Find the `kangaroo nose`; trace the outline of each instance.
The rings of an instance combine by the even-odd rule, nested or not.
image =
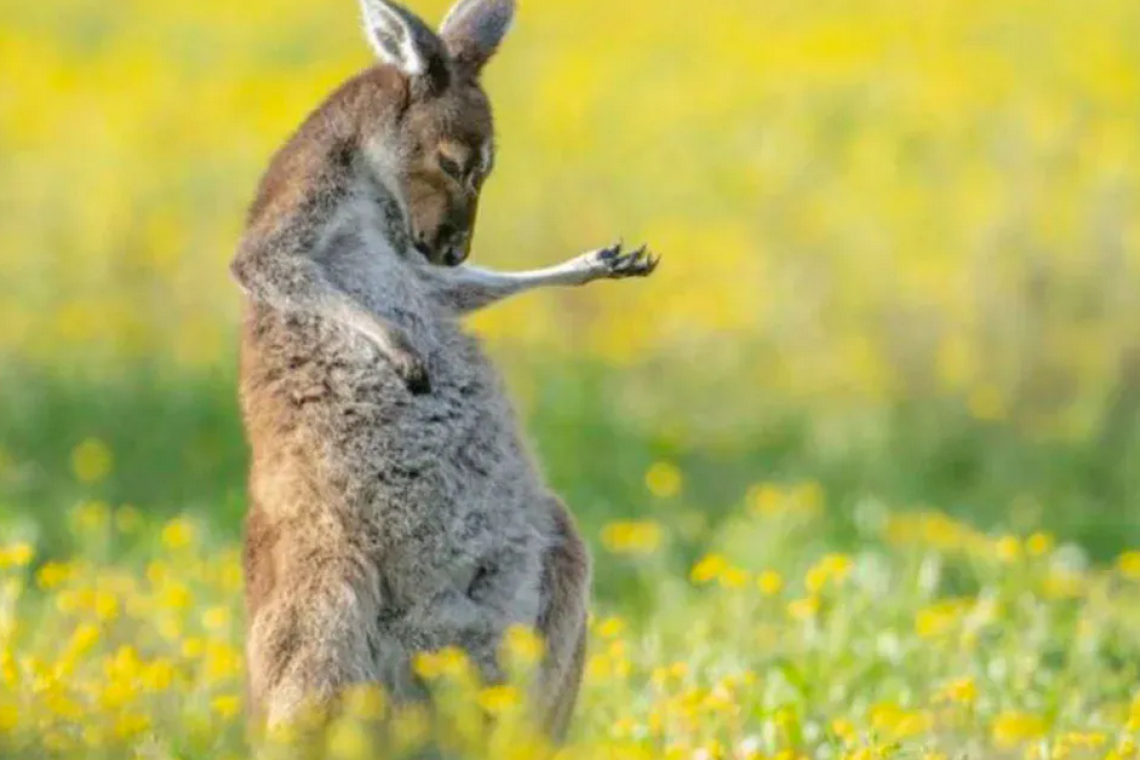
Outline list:
[[[445,264],[449,266],[456,266],[464,262],[468,256],[470,245],[470,233],[458,230],[452,230],[450,235],[445,240],[445,246],[443,258]]]
[[[444,255],[445,263],[449,266],[456,266],[464,262],[469,254],[465,246],[456,245],[449,248]]]

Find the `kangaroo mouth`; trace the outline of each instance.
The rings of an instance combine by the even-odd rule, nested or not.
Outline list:
[[[413,248],[419,253],[430,263],[435,263],[433,260],[433,251],[423,240],[418,240],[413,243]]]
[[[412,246],[428,263],[436,266],[453,267],[460,265],[467,259],[467,253],[464,248],[457,246],[447,246],[437,250],[422,240],[416,240]]]

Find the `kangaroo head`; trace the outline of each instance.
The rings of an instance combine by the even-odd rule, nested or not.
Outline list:
[[[397,113],[377,137],[408,214],[413,245],[434,264],[457,265],[468,257],[481,187],[492,168],[494,145],[490,104],[478,81],[482,68],[494,54],[510,26],[514,11],[514,0],[460,0],[449,12],[437,33],[404,7],[387,0],[361,0],[366,35],[384,66],[402,80],[403,101]]]

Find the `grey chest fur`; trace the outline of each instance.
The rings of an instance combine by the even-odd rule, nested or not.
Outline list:
[[[518,432],[498,377],[475,341],[447,314],[396,309],[389,312],[393,321],[417,335],[428,359],[432,386],[430,394],[414,395],[366,339],[313,316],[286,316],[265,309],[259,315],[262,339],[288,350],[267,352],[277,358],[275,394],[288,403],[291,427],[302,446],[312,446],[309,471],[327,512],[325,517],[343,523],[345,532],[367,562],[378,565],[394,615],[415,605],[419,600],[451,591],[468,591],[481,575],[510,564],[519,579],[538,578],[550,528],[544,485]],[[526,618],[532,589],[518,588],[519,617]]]

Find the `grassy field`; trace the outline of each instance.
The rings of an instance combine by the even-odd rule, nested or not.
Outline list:
[[[499,124],[500,161],[485,193],[474,258],[501,268],[548,264],[618,237],[649,240],[666,258],[652,280],[530,295],[473,319],[505,375],[552,484],[568,499],[596,553],[595,611],[586,684],[568,757],[817,760],[1000,758],[1134,760],[1140,732],[1140,151],[1140,9],[1134,0],[868,0],[573,3],[521,0],[518,25],[487,77]],[[193,3],[0,0],[0,637],[0,757],[240,758],[252,752],[243,737],[239,546],[245,454],[235,403],[236,292],[225,273],[253,187],[271,152],[330,87],[369,61],[352,0],[203,0]],[[312,754],[346,759],[414,753],[433,735],[460,756],[506,758],[539,754],[521,721],[524,681],[538,645],[522,630],[504,644],[519,680],[509,688],[479,690],[455,653],[434,654],[419,665],[439,691],[444,716],[397,712],[374,692],[354,692],[328,736],[309,737]],[[435,20],[446,0],[414,3]],[[265,751],[288,753],[277,736]]]
[[[897,515],[883,504],[867,502],[854,514],[853,552],[832,541],[825,492],[815,482],[786,486],[758,482],[703,542],[704,554],[684,572],[675,571],[674,533],[655,520],[612,522],[599,536],[604,587],[615,597],[594,616],[582,704],[568,758],[885,758],[1018,757],[1046,759],[1135,757],[1140,721],[1140,640],[1140,552],[1125,553],[1111,567],[1092,567],[1083,551],[1048,534],[991,537],[935,511]],[[66,515],[79,549],[70,559],[38,563],[32,545],[17,542],[0,549],[0,681],[0,735],[16,757],[243,757],[249,750],[243,740],[239,553],[202,521],[183,516],[163,521],[134,508],[87,502]],[[326,733],[269,736],[261,746],[268,757],[295,757],[302,740],[306,756],[335,758],[412,757],[430,741],[461,757],[528,758],[546,756],[541,744],[525,729],[525,680],[542,646],[527,631],[516,631],[503,644],[515,680],[509,685],[480,689],[457,652],[426,653],[415,665],[437,694],[441,715],[393,707],[376,691],[356,689]],[[661,463],[645,475],[651,498],[684,505],[684,476]],[[84,451],[79,468],[94,474],[103,461],[95,451]]]

